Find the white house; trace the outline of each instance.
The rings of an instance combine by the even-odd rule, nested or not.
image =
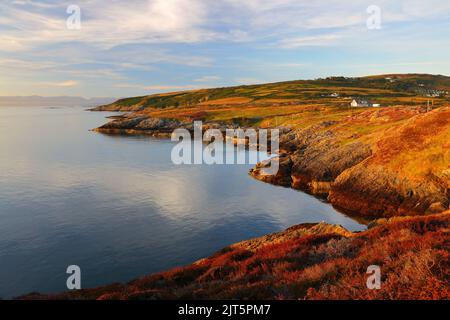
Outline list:
[[[369,102],[367,100],[355,99],[351,102],[351,107],[355,107],[353,108],[360,107],[369,107]]]
[[[381,107],[381,105],[379,104],[375,104],[370,102],[366,100],[360,99],[354,99],[351,103],[351,107],[355,108],[360,107]]]

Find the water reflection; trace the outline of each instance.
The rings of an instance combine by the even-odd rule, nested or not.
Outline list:
[[[120,281],[127,281],[142,275],[189,263],[206,256],[231,243],[277,231],[299,223],[324,221],[340,224],[352,230],[361,230],[365,227],[309,195],[261,183],[246,176],[250,167],[243,165],[221,166],[175,166],[170,161],[170,152],[174,143],[143,137],[127,137],[107,136],[88,131],[106,122],[104,117],[111,114],[86,112],[79,108],[0,108],[0,262],[0,296],[9,297],[33,291],[48,292],[65,290],[66,269],[68,265],[77,264],[82,268],[82,287],[89,287]]]

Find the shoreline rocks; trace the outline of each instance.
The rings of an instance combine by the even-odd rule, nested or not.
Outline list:
[[[256,179],[270,184],[288,187],[306,192],[328,201],[334,206],[353,216],[368,218],[431,214],[442,212],[450,209],[450,167],[439,172],[416,175],[401,168],[391,168],[393,163],[399,162],[398,157],[416,147],[416,156],[420,158],[436,137],[445,136],[445,132],[450,132],[450,109],[444,108],[430,113],[415,115],[399,128],[395,127],[380,136],[373,143],[365,142],[358,139],[350,142],[344,142],[346,137],[339,131],[334,129],[336,122],[326,121],[304,129],[292,129],[282,128],[280,135],[279,170],[275,175],[267,175],[263,169],[270,165],[269,161],[259,163],[248,173]],[[156,118],[137,113],[118,117],[94,131],[107,134],[120,135],[147,135],[160,138],[169,138],[174,129],[181,128],[193,131],[193,124],[174,119]],[[205,122],[204,130],[211,128],[219,129],[224,132],[228,128],[236,128],[234,124]],[[443,147],[442,151],[437,150],[437,155],[431,154],[431,157],[450,157],[450,148]],[[400,149],[403,142],[414,143],[421,139],[427,142],[422,145],[413,145],[408,149]],[[411,131],[420,137],[409,142]],[[428,128],[433,125],[434,132],[429,132]],[[233,139],[235,145],[239,139]],[[401,161],[411,161],[407,158]]]
[[[380,135],[375,144],[368,144],[358,141],[343,145],[339,133],[328,129],[328,124],[322,124],[284,136],[280,142],[280,148],[286,151],[280,157],[280,170],[277,175],[271,176],[261,175],[261,169],[265,164],[259,164],[249,173],[255,178],[261,181],[304,191],[317,196],[325,196],[332,205],[356,216],[368,218],[432,214],[443,212],[450,209],[450,178],[449,169],[433,172],[431,166],[428,172],[421,167],[421,160],[424,164],[440,159],[448,159],[450,169],[450,151],[439,145],[440,141],[450,139],[450,110],[446,108],[429,113],[415,116],[401,126],[395,127],[385,135]],[[418,163],[417,172],[405,169],[405,167],[414,167]],[[403,167],[397,164],[404,163]]]

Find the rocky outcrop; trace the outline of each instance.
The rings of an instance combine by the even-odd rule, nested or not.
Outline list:
[[[262,169],[269,164],[264,162],[256,166],[251,172],[252,176],[262,181],[306,191],[315,194],[327,194],[330,190],[335,179],[343,172],[359,163],[370,156],[372,152],[370,146],[359,142],[346,145],[342,145],[338,140],[335,133],[331,131],[321,131],[322,125],[305,130],[297,131],[283,136],[280,141],[280,149],[284,151],[279,157],[280,169],[276,175],[272,176],[262,175]]]
[[[283,186],[288,187],[292,185],[292,180],[291,175],[293,163],[289,155],[287,154],[282,154],[276,159],[279,164],[279,169],[276,174],[266,174],[264,169],[268,168],[272,165],[270,160],[262,162],[257,164],[255,168],[250,170],[250,175],[256,178],[261,181],[275,185]]]
[[[311,188],[311,182],[332,182],[344,171],[356,165],[371,155],[371,150],[370,146],[357,142],[343,146],[336,142],[328,140],[323,140],[319,143],[310,145],[296,152],[292,156],[293,166],[291,175],[294,183],[292,187],[300,189]]]
[[[193,124],[187,124],[177,120],[173,119],[155,118],[146,116],[132,115],[128,115],[112,121],[94,130],[95,131],[108,134],[138,134],[162,137],[169,137],[175,129],[182,128],[191,128]]]
[[[394,126],[378,134],[371,143],[356,140],[350,143],[343,143],[343,138],[339,131],[332,128],[334,122],[328,122],[286,134],[279,142],[284,153],[280,155],[280,170],[276,175],[270,176],[262,174],[262,169],[269,164],[263,163],[256,166],[249,174],[262,181],[303,190],[318,195],[325,195],[333,205],[355,215],[371,217],[387,217],[401,215],[413,215],[440,213],[450,208],[450,145],[450,108],[441,108],[429,113],[415,115],[401,126]]]
[[[450,149],[447,145],[450,140],[450,108],[441,108],[429,113],[419,115],[412,118],[400,126],[391,128],[375,143],[373,156],[345,172],[337,178],[330,193],[329,200],[336,205],[357,212],[362,215],[385,216],[438,213],[450,209],[450,194],[449,190],[450,178],[447,172],[450,165]]]
[[[334,122],[325,122],[307,129],[287,132],[280,137],[280,150],[283,152],[278,156],[280,169],[276,175],[270,176],[264,174],[263,169],[269,165],[267,161],[257,165],[250,173],[251,175],[259,180],[277,185],[285,186],[310,192],[314,194],[323,194],[328,193],[331,187],[331,183],[344,171],[352,167],[365,159],[371,155],[371,149],[368,145],[358,142],[346,145],[342,145],[339,141],[336,133],[326,129],[334,124]]]
[[[254,252],[268,245],[272,245],[302,237],[309,236],[336,235],[349,238],[355,235],[353,233],[338,225],[331,225],[324,222],[319,223],[303,224],[294,226],[284,231],[271,234],[258,238],[244,241],[234,244],[229,248],[235,248],[248,250]]]
[[[146,108],[145,107],[139,104],[129,105],[123,105],[121,104],[116,102],[108,105],[104,105],[89,109],[89,111],[98,112],[137,112],[142,111]]]
[[[431,179],[425,177],[419,181],[403,177],[397,173],[389,171],[385,167],[366,164],[363,163],[340,175],[333,185],[329,197],[329,201],[337,206],[360,214],[374,217],[378,217],[415,214],[416,215],[437,213],[445,211],[449,208],[449,198],[444,188]]]

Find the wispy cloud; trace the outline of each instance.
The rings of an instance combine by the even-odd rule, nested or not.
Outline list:
[[[67,81],[51,82],[38,82],[35,84],[39,86],[54,87],[59,87],[66,88],[79,86],[80,82],[75,80],[65,80]]]
[[[269,36],[283,37],[286,33],[304,32],[309,29],[332,29],[356,26],[364,26],[367,16],[366,9],[374,1],[360,0],[349,0],[345,1],[329,0],[306,1],[302,0],[248,0],[244,2],[237,0],[223,0],[212,3],[200,0],[128,0],[125,6],[123,0],[110,0],[107,5],[102,0],[77,0],[82,12],[82,30],[68,30],[65,23],[67,16],[65,3],[54,1],[39,2],[35,1],[5,0],[0,5],[1,12],[0,26],[7,27],[2,30],[1,40],[3,45],[0,51],[12,51],[23,50],[49,43],[66,43],[76,41],[106,48],[133,43],[194,43],[217,40],[240,41],[250,41]],[[385,22],[402,21],[441,15],[450,11],[450,4],[446,1],[430,0],[426,2],[417,0],[400,0],[395,2],[388,0],[378,0],[376,4],[382,8]]]
[[[20,59],[14,58],[4,58],[0,57],[0,67],[2,68],[6,68],[16,70],[42,70],[54,68],[55,68],[61,65],[60,64],[56,62],[50,61],[39,61],[39,62]]]
[[[335,42],[343,37],[343,36],[339,34],[327,34],[323,35],[312,36],[302,37],[297,37],[284,39],[279,43],[281,47],[286,48],[293,48],[313,46],[327,46],[337,43]]]
[[[221,78],[220,76],[216,76],[212,75],[214,76],[203,76],[199,78],[193,80],[196,82],[208,83],[209,82],[215,82],[222,79]]]
[[[237,78],[236,80],[235,78],[235,83],[241,85],[249,85],[260,84],[266,82],[266,81],[254,78]]]
[[[22,88],[19,80],[24,79],[23,89],[32,90],[31,82],[35,81],[37,90],[41,90],[42,83],[58,83],[78,78],[79,85],[57,87],[61,89],[94,91],[93,86],[109,95],[120,87],[125,93],[150,90],[180,90],[220,84],[245,84],[303,76],[317,76],[341,70],[319,69],[328,63],[320,63],[319,59],[332,59],[335,65],[364,65],[365,59],[378,59],[383,66],[398,62],[399,57],[408,56],[408,61],[443,61],[448,54],[448,37],[450,2],[439,0],[351,0],[246,0],[219,0],[215,1],[195,0],[80,0],[73,2],[81,7],[81,30],[69,30],[66,26],[68,2],[55,0],[1,0],[0,5],[0,81],[13,83],[18,92]],[[383,28],[380,32],[369,32],[366,26],[367,7],[374,4],[381,8]],[[151,83],[156,85],[137,85],[119,86],[124,83]],[[433,52],[418,49],[432,46]],[[346,57],[336,56],[338,51],[345,52]],[[15,89],[10,85],[2,91]],[[409,65],[411,70],[420,65]],[[436,70],[431,65],[427,70]],[[285,61],[301,62],[291,64]]]
[[[66,81],[54,83],[55,86],[64,87],[69,87],[78,86],[79,84],[79,82],[74,80],[70,80]]]
[[[172,85],[151,85],[131,84],[116,84],[115,87],[117,88],[121,88],[136,89],[150,91],[171,91],[178,90],[176,91],[188,90],[192,90],[201,88],[201,86],[195,85],[178,85],[180,86]]]
[[[64,4],[56,2],[43,7],[32,1],[7,1],[0,3],[0,8],[6,16],[0,22],[15,27],[6,34],[10,42],[15,41],[15,49],[35,47],[43,43],[60,43],[78,41],[105,48],[132,43],[147,43],[178,42],[185,43],[201,41],[213,37],[213,32],[200,27],[207,16],[207,10],[204,2],[199,0],[154,0],[150,1],[138,0],[128,0],[125,6],[124,1],[110,0],[106,6],[104,1],[96,0],[78,0],[77,5],[81,8],[82,16],[82,28],[78,30],[70,30],[66,28],[66,20],[68,16]],[[59,10],[44,10],[47,8],[59,8]]]

